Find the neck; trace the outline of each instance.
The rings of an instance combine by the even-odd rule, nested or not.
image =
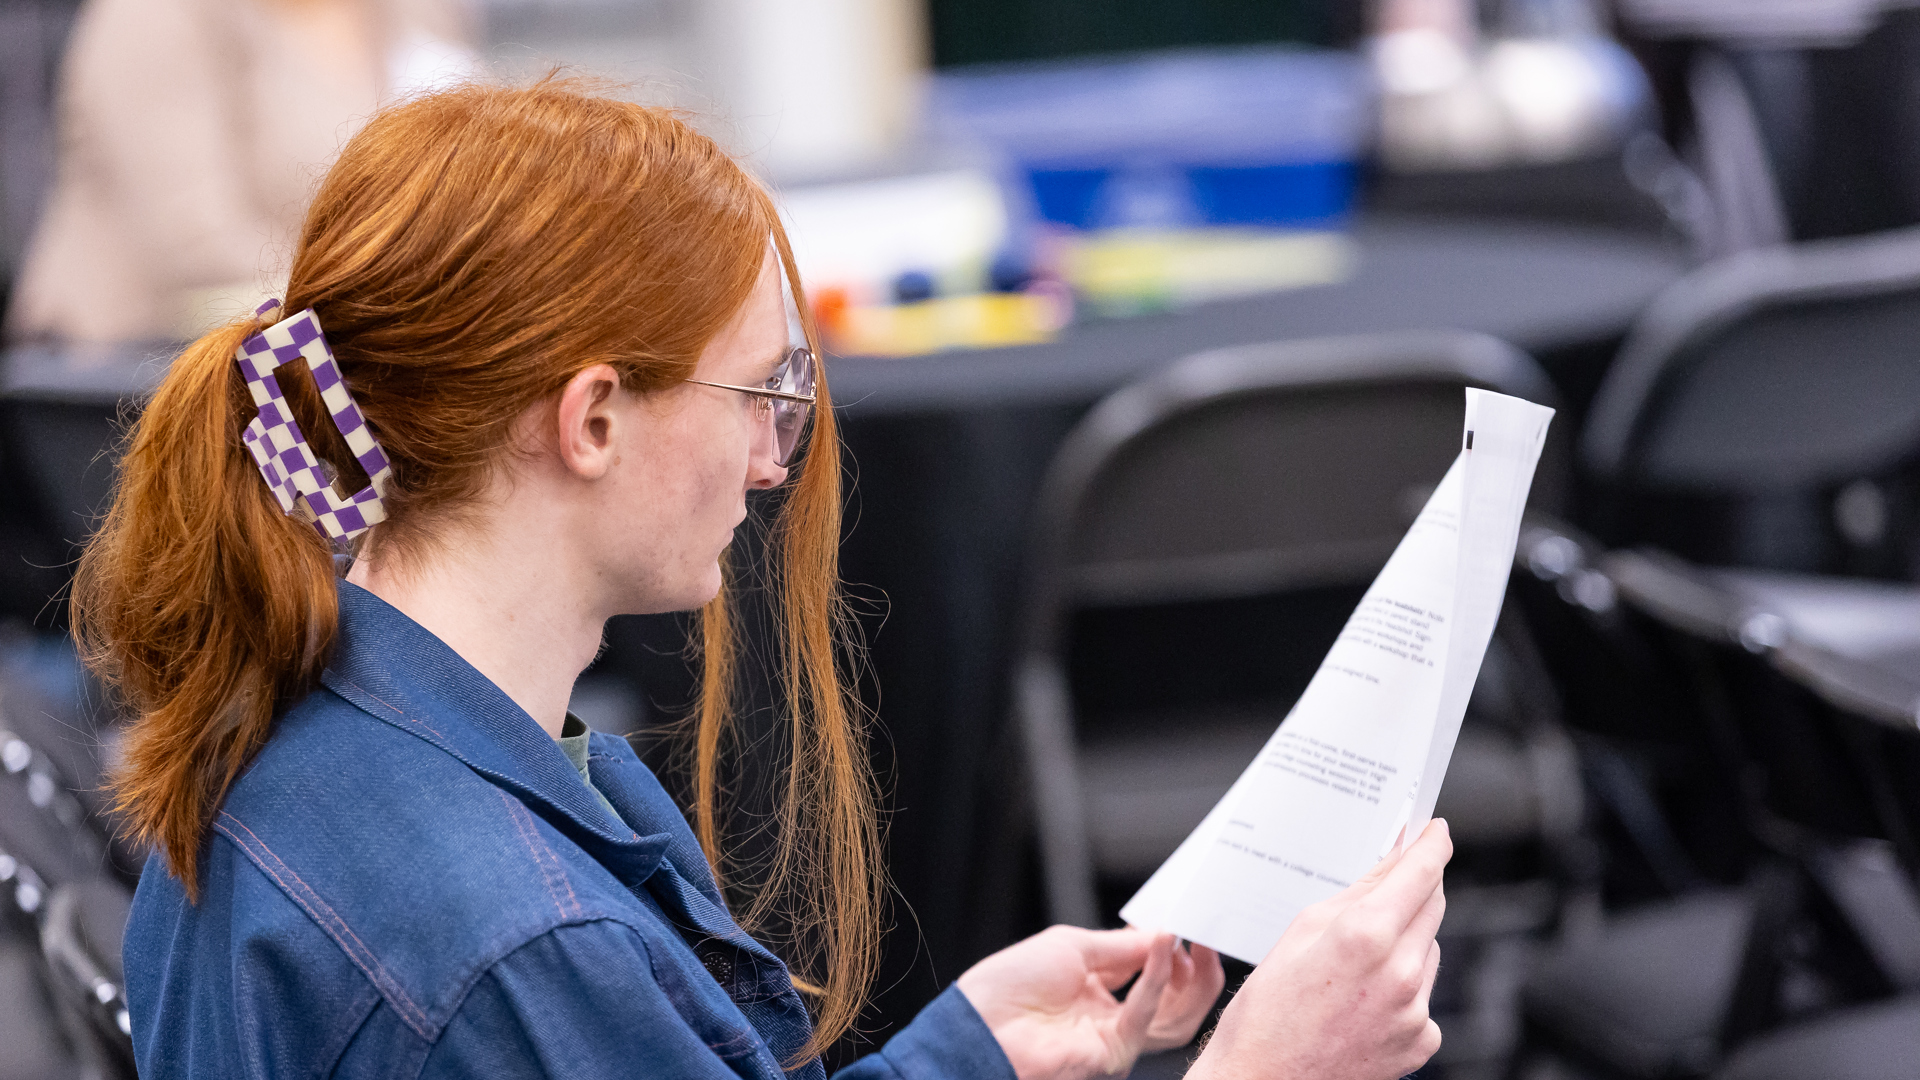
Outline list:
[[[574,682],[599,651],[606,618],[584,601],[589,592],[568,577],[567,560],[541,556],[542,546],[523,536],[508,544],[505,538],[483,537],[457,550],[404,561],[381,557],[377,548],[353,564],[347,579],[381,598],[434,634],[503,691],[552,737],[560,734]]]

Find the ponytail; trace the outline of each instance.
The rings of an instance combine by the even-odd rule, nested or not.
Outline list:
[[[214,330],[180,354],[125,441],[113,506],[79,561],[72,599],[72,626],[82,655],[138,716],[124,737],[122,762],[112,777],[116,805],[136,839],[156,847],[191,898],[196,898],[198,849],[230,785],[268,738],[275,710],[313,687],[332,642],[338,616],[330,546],[310,525],[283,515],[239,438],[254,408],[234,361],[235,350],[261,326],[252,319]],[[311,384],[289,379],[288,395],[305,428],[337,435],[316,413]]]

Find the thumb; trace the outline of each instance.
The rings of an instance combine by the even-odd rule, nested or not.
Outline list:
[[[1403,842],[1405,832],[1403,828],[1399,837],[1385,855],[1379,859],[1359,877],[1338,893],[1322,902],[1328,909],[1341,909],[1369,893],[1381,883],[1402,860],[1407,849]]]
[[[1279,943],[1274,946],[1276,952],[1289,940],[1297,944],[1307,939],[1317,938],[1320,932],[1349,907],[1375,890],[1402,859],[1406,849],[1401,842],[1404,838],[1404,827],[1390,850],[1364,873],[1341,891],[1311,905],[1299,913]]]

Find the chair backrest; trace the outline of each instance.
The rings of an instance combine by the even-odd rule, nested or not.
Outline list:
[[[1550,402],[1553,388],[1530,358],[1494,338],[1461,331],[1341,337],[1226,349],[1195,355],[1107,397],[1068,435],[1041,488],[1030,576],[1026,647],[1046,653],[1056,648],[1060,613],[1068,607],[1138,605],[1258,595],[1329,583],[1366,582],[1376,573],[1457,452],[1465,387],[1474,386]],[[1535,501],[1553,502],[1562,492],[1552,460],[1543,465]]]
[[[1661,45],[1641,51],[1662,90],[1669,131],[1682,143],[1706,199],[1694,199],[1686,214],[1703,248],[1716,255],[1768,243],[1857,235],[1920,223],[1920,102],[1904,89],[1920,51],[1920,14],[1901,0],[1753,4],[1732,0],[1616,0],[1617,14],[1627,35]]]
[[[1609,544],[1657,543],[1696,561],[1802,571],[1908,578],[1920,570],[1920,499],[1920,228],[1862,238],[1751,251],[1710,265],[1682,280],[1657,299],[1633,330],[1599,391],[1582,438],[1581,461],[1606,496],[1596,521]]]
[[[1072,615],[1090,609],[1162,610],[1188,602],[1245,599],[1333,586],[1363,587],[1376,574],[1458,451],[1466,386],[1480,387],[1550,403],[1553,388],[1530,358],[1490,336],[1456,332],[1421,332],[1311,340],[1213,351],[1190,357],[1107,397],[1068,436],[1041,485],[1013,694],[1027,750],[1050,904],[1057,919],[1090,922],[1094,907],[1076,758],[1076,711],[1067,662]],[[1282,658],[1265,641],[1239,642],[1222,667],[1304,668],[1296,680],[1303,685],[1358,594],[1328,608],[1333,621],[1326,640]],[[1564,452],[1551,443],[1535,494],[1549,504],[1560,495]],[[1161,670],[1180,664],[1152,656]]]

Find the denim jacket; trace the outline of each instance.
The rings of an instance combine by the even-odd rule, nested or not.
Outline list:
[[[137,1063],[147,1080],[235,1077],[643,1077],[654,1080],[826,1080],[819,1060],[782,1072],[809,1036],[810,1020],[783,964],[731,920],[684,817],[623,739],[592,735],[589,774],[623,820],[609,817],[553,740],[499,689],[428,631],[363,589],[341,583],[338,642],[321,687],[285,711],[268,743],[230,791],[199,856],[199,903],[191,903],[157,856],[145,867],[123,949]],[[843,1080],[1015,1080],[1005,1056],[965,997],[950,987],[880,1050],[837,1074]]]

